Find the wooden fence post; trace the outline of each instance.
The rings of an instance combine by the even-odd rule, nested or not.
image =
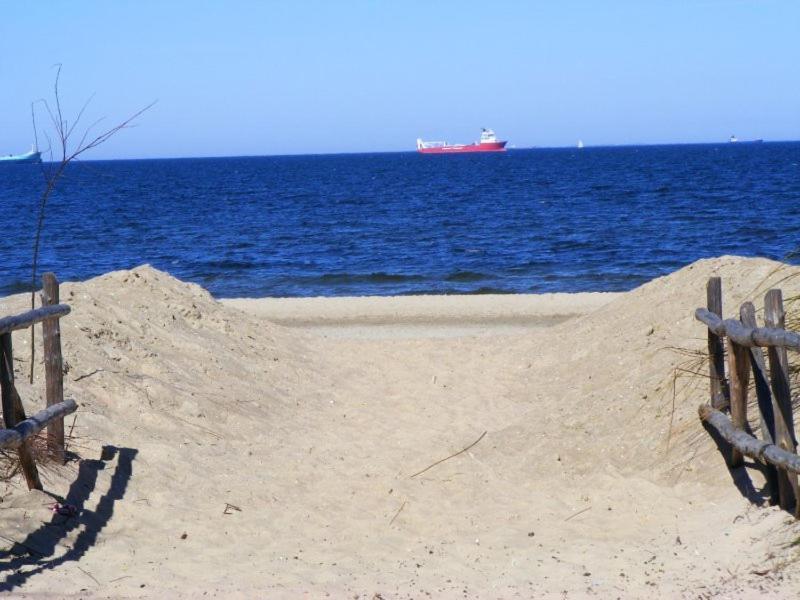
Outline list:
[[[720,409],[728,405],[728,391],[725,376],[725,366],[724,351],[721,337],[708,329],[709,368],[710,372],[710,395],[712,408]],[[707,308],[711,312],[722,318],[722,290],[720,277],[710,277],[707,284]]]
[[[776,445],[789,452],[796,453],[796,447],[790,392],[787,351],[785,347],[769,346],[768,351],[770,377],[773,399],[775,441]],[[779,470],[779,490],[781,507],[797,515],[798,483],[797,475],[783,470]],[[773,289],[767,292],[765,299],[765,322],[767,327],[785,329],[785,316],[781,290]]]
[[[761,440],[771,444],[775,442],[775,429],[774,414],[768,374],[762,348],[754,345],[749,350],[755,390],[760,416],[760,422]],[[772,506],[780,503],[779,492],[778,473],[776,467],[767,463],[764,468]],[[754,303],[746,302],[740,307],[740,318],[743,325],[749,328],[756,328],[757,324]]]
[[[740,430],[745,431],[747,426],[747,401],[750,365],[748,348],[735,343],[726,335],[726,340],[728,351],[728,364],[730,388],[730,407],[733,426]],[[743,455],[732,445],[728,459],[728,463],[731,468],[743,466]]]
[[[0,393],[2,398],[3,416],[6,428],[11,428],[26,418],[20,398],[14,386],[12,337],[10,332],[0,335]],[[17,450],[22,470],[29,489],[43,490],[29,441],[24,441]]]
[[[60,319],[52,319],[42,322],[46,387],[46,406],[49,407],[63,402],[63,364],[60,334]],[[65,461],[65,447],[63,418],[59,418],[52,421],[47,428],[47,444],[48,450],[52,457],[62,465]],[[43,275],[43,287],[41,298],[43,306],[59,305],[59,284],[54,274],[49,272]]]

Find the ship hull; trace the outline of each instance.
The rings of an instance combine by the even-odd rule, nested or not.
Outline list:
[[[470,153],[483,153],[506,152],[506,140],[497,142],[463,145],[454,145],[440,146],[425,148],[418,148],[418,152],[424,154],[447,154]]]
[[[41,162],[41,153],[37,151],[35,152],[30,152],[22,155],[10,156],[0,156],[0,163],[37,163]]]

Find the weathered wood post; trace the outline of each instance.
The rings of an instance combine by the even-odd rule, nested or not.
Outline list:
[[[50,319],[42,322],[46,388],[46,403],[47,407],[63,402],[63,361],[62,357],[59,319]],[[65,460],[65,446],[63,417],[52,421],[47,428],[47,448],[53,459],[63,464]],[[49,272],[43,275],[43,287],[41,298],[43,306],[59,305],[59,284],[54,274]]]
[[[755,390],[759,409],[761,440],[771,444],[775,442],[775,427],[772,397],[770,389],[769,378],[762,348],[757,346],[751,346],[749,350]],[[778,471],[771,463],[764,464],[765,476],[770,495],[771,504],[776,505],[780,503],[779,494]],[[746,301],[740,308],[740,318],[743,325],[749,328],[757,328],[757,323],[754,304]]]
[[[0,393],[3,411],[3,416],[6,428],[12,428],[26,418],[20,398],[14,386],[12,337],[10,332],[0,334]],[[29,441],[24,441],[17,450],[22,470],[29,489],[43,489],[38,473],[33,453]]]
[[[709,365],[710,377],[710,395],[712,408],[720,409],[728,405],[728,392],[725,378],[724,351],[721,337],[709,329],[708,334]],[[710,277],[707,284],[707,308],[711,312],[722,318],[722,290],[720,277]]]
[[[787,352],[785,347],[768,346],[769,365],[773,402],[775,444],[788,452],[796,453],[796,447],[789,381]],[[797,474],[779,469],[779,491],[781,507],[798,515],[798,483]],[[773,289],[767,292],[765,299],[765,322],[767,327],[785,329],[785,316],[781,290]]]
[[[749,378],[750,360],[748,348],[740,345],[731,340],[730,336],[725,336],[728,350],[728,360],[730,388],[730,406],[732,423],[737,429],[745,431],[747,424],[747,401]],[[728,457],[729,468],[743,466],[743,455],[735,447],[731,447]]]

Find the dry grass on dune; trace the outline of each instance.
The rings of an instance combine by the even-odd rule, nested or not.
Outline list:
[[[800,270],[796,267],[781,263],[775,263],[761,279],[752,282],[752,287],[745,293],[737,306],[746,301],[752,302],[756,307],[756,317],[760,326],[764,326],[763,315],[763,297],[768,289],[783,288],[789,290],[788,294],[784,294],[784,306],[786,313],[786,329],[800,332],[800,294],[793,291],[800,287]],[[673,347],[668,349],[682,359],[674,367],[670,386],[673,412],[675,402],[679,402],[683,399],[701,396],[709,387],[709,356],[706,348]],[[792,404],[795,410],[800,409],[800,353],[788,352],[789,362],[790,386],[792,393]],[[749,380],[748,395],[748,412],[751,428],[756,431],[758,423],[758,408],[754,380],[751,376]],[[725,296],[725,281],[723,281],[723,301],[727,300]],[[725,318],[738,317],[734,314],[725,314]],[[724,350],[727,364],[727,346],[723,345]],[[729,308],[728,312],[737,312]]]

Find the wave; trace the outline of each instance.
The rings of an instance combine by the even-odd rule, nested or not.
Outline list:
[[[483,286],[473,289],[459,289],[437,288],[421,288],[401,291],[396,294],[401,296],[420,295],[478,295],[501,294],[512,294],[525,293],[525,290],[513,290],[505,288],[501,288],[488,286]]]
[[[311,277],[294,278],[304,283],[313,285],[316,284],[324,285],[339,284],[399,283],[420,282],[429,279],[418,275],[410,275],[381,272],[368,273],[370,274],[350,273],[334,273]]]
[[[474,282],[489,279],[492,277],[482,273],[465,270],[463,271],[456,271],[448,275],[444,279],[444,281],[451,282]]]
[[[520,293],[520,292],[503,288],[494,287],[490,286],[483,286],[474,290],[463,291],[459,293],[470,295],[502,294],[509,294]]]
[[[218,260],[206,261],[203,263],[205,267],[209,267],[215,269],[249,269],[254,266],[254,262],[229,259]]]
[[[12,281],[3,283],[0,287],[0,297],[27,292],[30,292],[30,281],[20,280],[12,280]]]

